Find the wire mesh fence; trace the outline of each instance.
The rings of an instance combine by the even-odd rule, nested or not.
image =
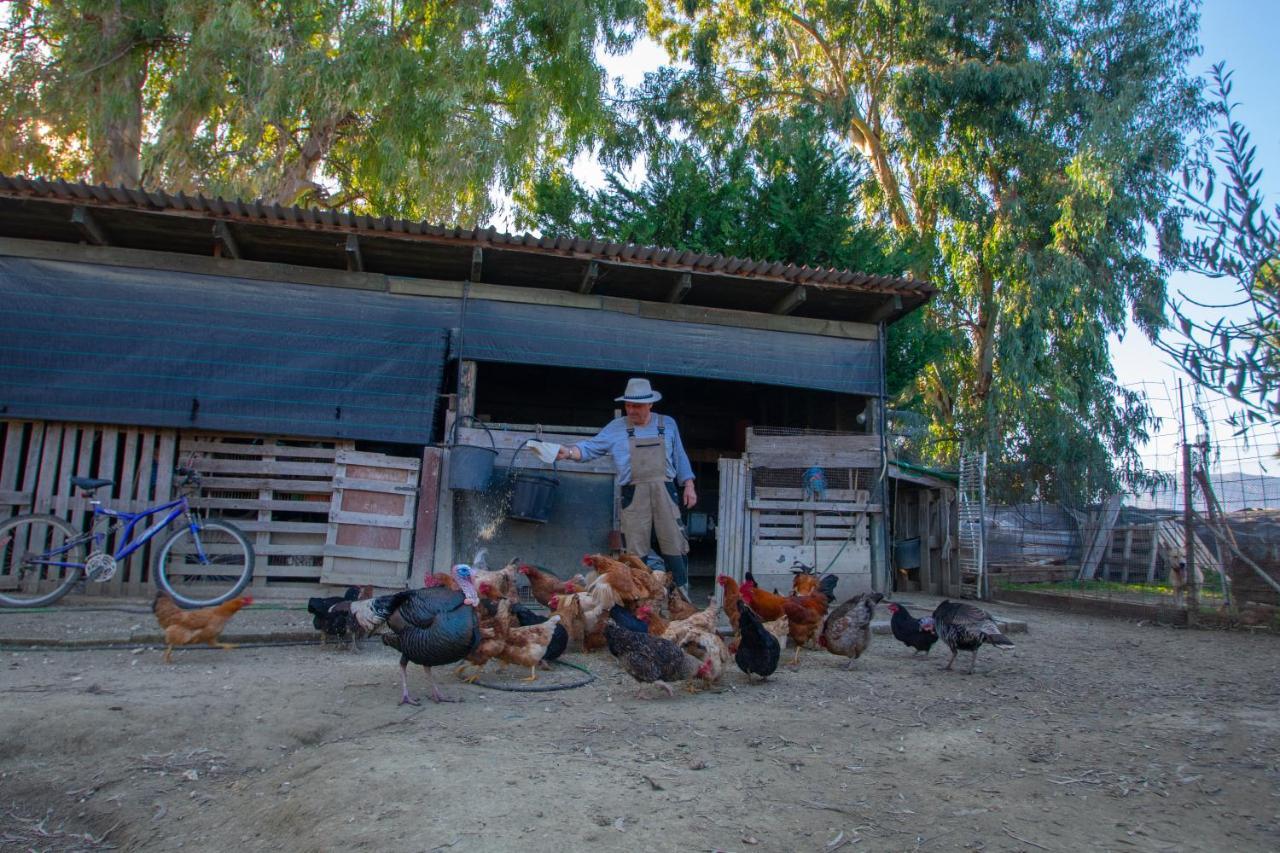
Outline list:
[[[1117,611],[1125,615],[1182,620],[1189,615],[1280,628],[1280,438],[1280,423],[1255,425],[1245,434],[1238,429],[1233,404],[1187,386],[1180,401],[1178,387],[1152,380],[1130,389],[1142,392],[1157,419],[1149,442],[1138,450],[1156,486],[1117,494],[1091,505],[1068,506],[1060,502],[1001,503],[998,495],[990,496],[982,515],[986,574],[991,596],[1030,601],[1053,597],[1072,609]],[[988,463],[988,482],[1019,482],[999,466],[1012,464],[994,459]]]

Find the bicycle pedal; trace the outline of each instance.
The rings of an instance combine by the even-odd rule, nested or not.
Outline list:
[[[90,555],[85,564],[85,572],[89,579],[99,583],[106,582],[115,576],[119,564],[113,556],[104,552],[97,552]]]

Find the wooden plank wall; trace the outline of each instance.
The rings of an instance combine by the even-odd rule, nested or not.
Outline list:
[[[409,575],[420,466],[420,460],[343,449],[335,457],[336,471],[320,580],[326,584],[370,584],[382,587],[404,587]]]

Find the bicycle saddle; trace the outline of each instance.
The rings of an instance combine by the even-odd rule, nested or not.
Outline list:
[[[73,476],[69,479],[72,485],[81,489],[86,492],[91,493],[99,488],[112,485],[114,481],[109,479],[105,479],[78,477]]]

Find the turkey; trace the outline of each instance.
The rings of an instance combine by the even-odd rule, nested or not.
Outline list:
[[[419,705],[419,700],[410,697],[407,685],[407,667],[410,662],[423,666],[435,702],[453,701],[442,696],[433,679],[431,667],[460,662],[480,643],[479,623],[475,607],[479,600],[473,583],[471,569],[466,565],[458,564],[450,572],[461,589],[453,590],[442,587],[414,589],[363,601],[343,602],[334,607],[349,610],[356,623],[357,632],[366,635],[382,631],[382,642],[402,653],[400,663],[402,690],[401,704]]]
[[[933,612],[934,626],[938,636],[951,650],[951,657],[944,670],[950,670],[959,650],[971,651],[972,656],[969,674],[973,674],[978,649],[985,643],[1001,648],[1011,648],[1015,645],[1001,632],[990,614],[973,605],[945,600]]]

